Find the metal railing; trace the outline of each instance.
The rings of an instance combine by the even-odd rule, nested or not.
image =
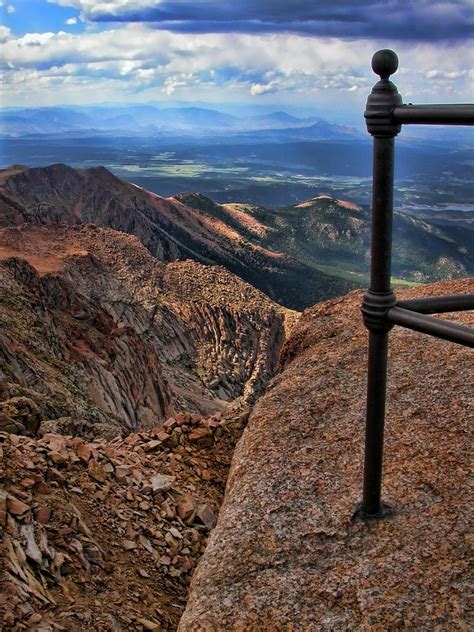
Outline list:
[[[368,131],[373,137],[372,249],[371,254],[371,274],[370,287],[364,296],[361,308],[365,325],[369,331],[369,345],[363,501],[357,513],[364,519],[375,519],[391,513],[390,508],[382,503],[381,496],[386,390],[388,334],[394,324],[474,348],[474,330],[458,324],[428,316],[428,314],[474,309],[474,294],[417,299],[398,302],[390,284],[391,268],[394,164],[394,139],[401,129],[401,124],[429,124],[474,125],[474,104],[447,105],[404,105],[396,86],[388,79],[398,68],[398,57],[392,50],[384,49],[374,54],[372,61],[372,69],[380,78],[368,98],[365,115]]]

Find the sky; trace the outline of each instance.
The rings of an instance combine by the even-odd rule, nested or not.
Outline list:
[[[0,0],[0,56],[2,71],[0,99],[3,106],[38,106],[111,102],[149,102],[165,104],[176,101],[208,103],[270,104],[289,109],[294,106],[342,112],[361,110],[376,78],[369,67],[372,54],[380,48],[393,48],[400,58],[400,69],[394,78],[405,102],[469,102],[474,96],[473,46],[474,2],[466,0],[104,0]]]

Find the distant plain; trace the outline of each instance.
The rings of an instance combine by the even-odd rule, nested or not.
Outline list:
[[[61,163],[80,168],[102,165],[126,180],[165,197],[186,191],[199,192],[219,202],[242,202],[273,208],[289,205],[323,194],[347,200],[366,206],[370,204],[371,176],[371,139],[363,133],[363,122],[359,129],[333,124],[316,117],[300,119],[283,112],[241,120],[216,111],[193,108],[177,109],[173,112],[148,107],[129,110],[98,110],[91,107],[82,113],[54,108],[6,110],[1,118],[0,167],[23,164],[33,167]],[[471,216],[474,211],[472,187],[474,171],[474,138],[470,129],[462,134],[441,128],[417,137],[407,127],[397,140],[395,202],[396,208],[416,215],[441,217],[448,212],[448,220],[472,226]],[[66,121],[64,129],[52,132],[55,120]]]

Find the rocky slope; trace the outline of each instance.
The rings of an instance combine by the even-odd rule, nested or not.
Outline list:
[[[178,630],[253,630],[462,630],[468,627],[469,524],[470,520],[469,455],[470,423],[473,411],[470,349],[397,328],[391,333],[388,405],[383,498],[395,510],[392,518],[366,524],[353,518],[361,491],[365,403],[366,335],[359,316],[360,292],[307,309],[282,352],[281,371],[255,408],[234,455],[225,498],[216,527],[193,579],[189,601]],[[404,296],[474,292],[473,280],[441,283],[408,292]],[[448,316],[463,323],[473,323],[472,314],[467,312]]]
[[[0,227],[24,223],[50,224],[65,223],[70,224],[91,223],[135,235],[156,259],[166,262],[189,258],[204,263],[221,265],[261,290],[274,300],[295,309],[344,292],[354,287],[353,283],[314,269],[281,251],[272,250],[226,222],[217,214],[210,214],[183,202],[183,197],[164,198],[117,178],[103,167],[78,170],[60,164],[42,168],[28,168],[19,166],[0,171]]]
[[[209,415],[251,403],[261,394],[278,361],[278,352],[284,338],[285,322],[290,323],[297,315],[274,304],[262,294],[225,270],[188,261],[164,265],[155,260],[133,236],[89,225],[69,226],[23,224],[19,227],[0,229],[0,384],[0,427],[9,431],[35,433],[40,425],[69,433],[130,431],[140,427],[154,425],[172,414],[183,410]]]
[[[184,193],[166,199],[117,178],[103,167],[75,170],[64,165],[53,165],[48,167],[31,169],[19,166],[0,171],[0,227],[29,222],[43,224],[70,223],[92,223],[136,235],[154,257],[164,262],[190,258],[200,262],[222,265],[281,304],[300,310],[324,299],[343,294],[353,288],[366,285],[369,261],[370,215],[368,210],[348,202],[321,196],[290,207],[273,210],[239,204],[217,204],[200,194]],[[473,233],[451,225],[439,225],[401,213],[394,213],[394,275],[414,281],[426,281],[465,276],[474,273]]]
[[[183,413],[165,421],[163,426],[107,441],[100,439],[88,442],[82,438],[47,433],[41,440],[0,432],[1,471],[0,520],[2,572],[0,576],[0,618],[3,630],[175,630],[184,606],[189,579],[204,548],[222,498],[230,457],[243,422],[243,418],[219,416],[205,419]]]

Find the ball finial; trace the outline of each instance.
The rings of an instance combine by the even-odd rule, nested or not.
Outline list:
[[[395,52],[389,49],[382,49],[375,53],[372,59],[372,70],[383,80],[388,80],[390,76],[396,72],[398,68],[398,58]]]

